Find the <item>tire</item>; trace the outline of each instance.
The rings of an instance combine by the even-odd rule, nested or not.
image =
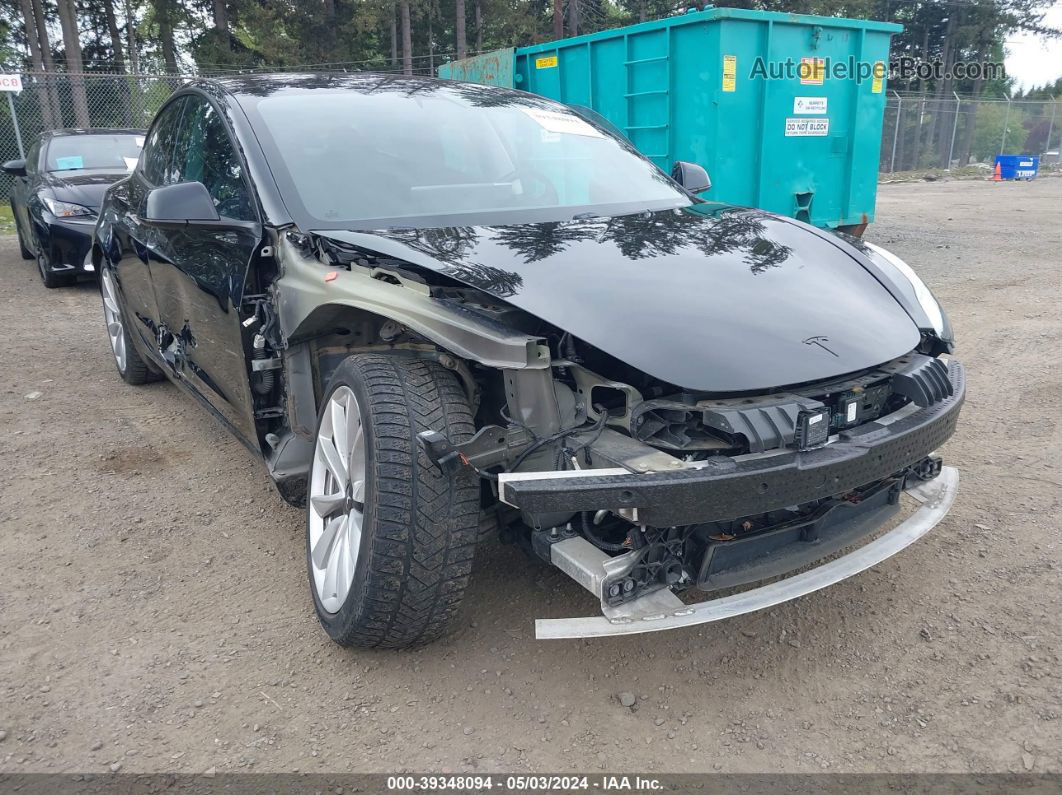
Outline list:
[[[57,273],[51,270],[50,265],[50,258],[46,251],[41,247],[36,257],[39,272],[42,282],[46,288],[50,289],[69,286],[75,283],[77,276],[65,273]]]
[[[23,236],[20,224],[18,222],[13,201],[10,203],[12,215],[18,241],[20,255],[23,260],[32,260],[35,258],[33,253],[26,247]]]
[[[449,630],[469,581],[479,526],[479,484],[473,472],[446,475],[425,456],[415,436],[428,428],[440,431],[455,443],[467,440],[475,433],[472,416],[464,391],[453,374],[436,363],[398,355],[360,354],[347,357],[334,372],[322,401],[307,497],[307,559],[310,588],[318,618],[330,637],[342,646],[398,648],[420,645],[439,638]],[[329,461],[328,445],[348,467],[337,476]]]
[[[142,359],[134,347],[123,319],[115,287],[113,273],[109,267],[104,266],[99,279],[106,327],[116,368],[122,379],[130,385],[141,385],[158,380],[161,376]]]

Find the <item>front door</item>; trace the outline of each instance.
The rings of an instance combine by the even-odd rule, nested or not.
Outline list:
[[[189,95],[175,144],[172,162],[173,182],[203,182],[225,225],[195,224],[165,228],[158,256],[151,259],[150,268],[160,319],[167,333],[163,334],[161,354],[169,366],[221,414],[249,442],[257,444],[248,362],[240,313],[248,267],[262,239],[262,230],[242,163],[221,112],[202,95]]]
[[[126,312],[127,327],[139,349],[151,352],[152,358],[157,358],[161,322],[151,282],[150,259],[158,257],[162,230],[142,220],[147,194],[151,188],[167,184],[170,178],[173,149],[187,98],[179,97],[164,107],[157,116],[148,134],[140,162],[129,179],[116,185],[112,192],[113,201],[119,208],[99,220],[99,241],[113,270]]]

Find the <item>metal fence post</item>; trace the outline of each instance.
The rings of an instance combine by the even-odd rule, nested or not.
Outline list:
[[[954,151],[954,145],[956,136],[960,110],[961,106],[961,100],[957,92],[953,91],[957,103],[954,116],[953,129],[949,150],[947,165],[947,170],[951,171],[951,164]]]
[[[897,100],[896,120],[894,126],[894,138],[892,146],[890,166],[890,174],[895,174],[895,165],[897,145],[902,105],[902,97],[893,89],[893,93]]]
[[[1007,97],[1007,104],[1001,140],[999,155],[1004,155],[1005,143],[1007,135],[1007,128],[1009,123],[1009,119],[1011,104],[1011,98]]]
[[[1050,147],[1051,137],[1053,133],[1053,127],[1058,104],[1057,100],[1052,101],[1052,112],[1044,148],[1044,153],[1050,151]]]
[[[19,154],[21,159],[25,160],[25,152],[14,101],[12,97],[12,92],[6,92],[12,123],[14,130]]]

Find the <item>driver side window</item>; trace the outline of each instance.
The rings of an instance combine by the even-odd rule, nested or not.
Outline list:
[[[182,110],[186,103],[185,98],[179,98],[164,109],[153,124],[145,144],[141,161],[144,178],[153,186],[160,186],[170,184],[175,181],[171,168],[173,147],[181,117]]]
[[[198,181],[204,184],[216,207],[219,215],[237,220],[256,221],[239,158],[226,131],[224,122],[216,109],[205,100],[195,97],[189,99],[175,143],[173,161],[173,168],[180,182]]]

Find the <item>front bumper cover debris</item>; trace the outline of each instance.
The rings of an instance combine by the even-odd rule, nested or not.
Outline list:
[[[831,444],[814,449],[740,458],[721,457],[710,459],[700,468],[642,474],[622,472],[585,470],[578,472],[510,473],[500,479],[500,500],[529,513],[621,510],[639,524],[660,527],[729,520],[835,496],[891,476],[925,459],[953,434],[965,395],[964,369],[958,361],[950,361],[946,370],[953,394],[925,408],[914,410],[899,419],[884,418],[841,432]]]
[[[958,470],[944,466],[939,476],[931,481],[918,484],[906,492],[923,504],[911,516],[887,533],[847,554],[800,574],[730,596],[687,605],[667,589],[659,590],[617,607],[603,607],[601,616],[536,620],[537,639],[562,639],[625,635],[666,630],[712,622],[764,609],[820,590],[875,566],[913,543],[931,530],[949,511],[954,501],[959,481]],[[593,593],[605,587],[614,570],[622,565],[620,558],[608,558],[579,537],[556,545],[556,564]]]

